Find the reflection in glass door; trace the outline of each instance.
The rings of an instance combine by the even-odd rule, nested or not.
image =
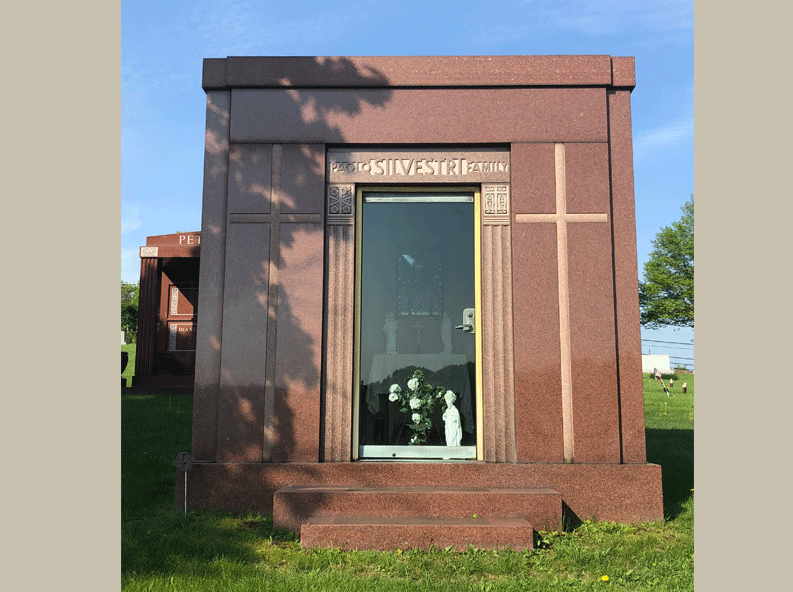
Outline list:
[[[359,197],[359,255],[357,313],[357,429],[358,455],[362,458],[419,458],[462,459],[477,458],[476,352],[477,348],[475,238],[475,191],[411,191],[362,191]]]

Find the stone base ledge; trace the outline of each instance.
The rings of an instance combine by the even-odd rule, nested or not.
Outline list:
[[[276,491],[288,487],[356,487],[377,488],[400,487],[426,487],[429,483],[435,488],[550,488],[561,494],[564,512],[569,519],[591,519],[631,523],[663,520],[663,497],[660,466],[655,464],[543,464],[452,462],[426,463],[392,462],[286,463],[208,463],[199,461],[194,464],[188,474],[188,509],[225,510],[241,513],[251,512],[269,515],[273,513],[273,498]],[[184,503],[184,475],[177,471],[175,477],[175,509],[181,511]]]

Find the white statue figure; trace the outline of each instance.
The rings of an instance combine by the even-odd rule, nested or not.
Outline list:
[[[451,322],[447,314],[444,312],[441,325],[441,336],[444,350],[443,351],[444,354],[451,354],[452,350],[452,344],[451,346],[452,336],[452,329]]]
[[[456,395],[448,389],[444,397],[447,407],[443,414],[442,418],[445,424],[445,434],[447,446],[460,446],[462,437],[462,430],[459,411],[454,405]]]
[[[386,353],[396,353],[396,336],[397,324],[393,313],[387,313],[386,320],[383,329],[386,335]]]

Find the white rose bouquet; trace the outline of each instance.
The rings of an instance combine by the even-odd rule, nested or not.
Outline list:
[[[390,388],[389,395],[389,401],[394,402],[398,401],[400,397],[400,394],[402,391],[401,387],[397,384],[392,384]]]
[[[389,401],[399,404],[401,413],[410,413],[409,419],[413,422],[407,426],[413,431],[409,443],[413,445],[424,444],[432,427],[432,415],[436,405],[449,393],[454,396],[453,392],[443,387],[435,387],[425,382],[422,370],[416,370],[413,375],[407,382],[407,391],[403,390],[398,384],[392,384],[389,390]]]

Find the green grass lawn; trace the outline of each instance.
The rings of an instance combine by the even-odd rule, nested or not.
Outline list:
[[[666,429],[693,430],[694,420],[694,374],[681,374],[676,375],[673,388],[669,392],[668,396],[664,394],[662,385],[647,374],[643,375],[643,381],[645,396],[645,421],[647,429]],[[682,386],[684,382],[688,384],[686,395],[682,394]],[[665,376],[664,383],[668,386],[668,380]]]
[[[122,591],[199,590],[267,591],[272,590],[450,591],[567,590],[649,590],[670,591],[693,590],[693,375],[679,376],[688,382],[688,395],[682,396],[677,385],[668,398],[652,380],[645,378],[645,396],[648,460],[663,466],[665,522],[634,525],[585,522],[567,533],[541,533],[538,547],[530,552],[470,550],[462,554],[438,549],[430,551],[363,552],[301,549],[294,535],[273,532],[271,517],[207,512],[174,513],[174,470],[171,463],[179,452],[189,451],[192,414],[192,398],[178,395],[122,395]]]
[[[127,352],[129,355],[128,363],[125,370],[121,375],[121,378],[127,379],[127,385],[128,387],[132,385],[132,378],[134,375],[135,364],[136,346],[135,342],[130,344],[121,345],[121,352]]]
[[[662,465],[665,515],[666,519],[673,519],[680,515],[692,494],[694,486],[694,374],[679,374],[668,396],[663,392],[663,387],[647,374],[643,379],[645,398],[645,419],[648,461]],[[687,382],[687,391],[685,395],[681,392],[682,383]],[[668,379],[663,381],[668,385]]]

